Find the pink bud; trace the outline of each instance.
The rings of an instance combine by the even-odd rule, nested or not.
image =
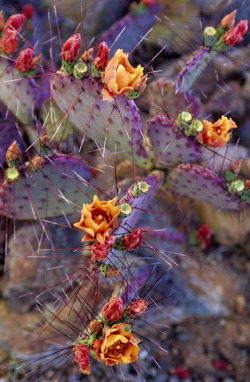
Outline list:
[[[16,31],[19,32],[20,32],[21,29],[25,20],[25,15],[21,14],[15,14],[11,16],[10,16],[6,22],[4,28],[4,32],[8,30],[6,29],[11,29]]]
[[[108,61],[109,50],[107,45],[105,41],[101,42],[98,47],[98,52],[96,57],[94,61],[94,65],[95,65],[97,69],[105,69],[107,65]]]
[[[241,20],[234,28],[226,32],[223,37],[223,43],[226,45],[230,46],[234,46],[242,41],[242,40],[248,29],[248,20]]]
[[[4,53],[8,55],[14,52],[17,48],[17,46],[18,40],[16,31],[9,29],[7,29],[3,34],[2,38],[0,40],[0,47]]]
[[[29,70],[34,69],[39,65],[41,59],[41,55],[40,55],[35,58],[33,58],[33,53],[35,52],[31,49],[29,48],[25,48],[27,49],[22,50],[16,60],[15,65],[16,69],[22,72],[25,72]]]
[[[201,241],[210,239],[211,237],[211,233],[210,229],[208,225],[203,225],[197,230],[196,235],[197,239]]]
[[[134,301],[126,310],[127,314],[131,317],[137,316],[141,314],[147,310],[148,303],[145,301],[141,299]]]
[[[32,5],[30,4],[25,4],[22,9],[22,14],[24,14],[27,19],[31,19],[34,13],[34,9]]]
[[[142,230],[143,229],[139,228],[134,231],[134,232],[127,236],[123,238],[122,243],[125,248],[129,251],[133,250],[139,247],[143,239]]]
[[[79,50],[82,42],[80,34],[79,33],[71,36],[64,44],[62,48],[61,57],[67,62],[71,62],[76,60],[79,53]]]
[[[119,297],[112,297],[109,302],[105,305],[102,312],[103,312],[104,319],[108,321],[115,321],[119,320],[122,316],[124,310],[123,303],[122,299]]]
[[[92,259],[98,261],[105,260],[109,254],[110,248],[114,243],[115,239],[115,236],[111,235],[107,237],[106,236],[104,243],[95,242],[91,247],[91,249]]]

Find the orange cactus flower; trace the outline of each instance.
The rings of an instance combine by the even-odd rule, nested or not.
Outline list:
[[[222,147],[227,143],[231,136],[231,133],[228,132],[232,129],[237,128],[237,126],[233,120],[224,116],[222,116],[219,120],[214,123],[214,124],[206,120],[203,120],[203,124],[204,128],[202,132],[200,133],[198,137],[201,143],[210,147]]]
[[[113,100],[113,96],[120,96],[130,91],[135,90],[141,92],[143,91],[146,85],[147,75],[144,75],[143,68],[140,64],[135,68],[132,67],[128,60],[128,54],[125,54],[122,49],[118,49],[112,59],[108,63],[105,70],[102,74],[102,80],[106,87],[103,90],[103,100]]]
[[[115,205],[118,199],[116,196],[114,199],[107,201],[100,201],[96,195],[95,195],[92,203],[83,205],[82,213],[80,221],[73,225],[78,228],[86,234],[82,239],[82,242],[96,240],[101,243],[104,243],[106,237],[109,236],[110,231],[115,228],[116,224],[117,217],[120,213],[121,207]]]
[[[116,324],[106,331],[104,339],[99,340],[97,339],[94,341],[93,348],[96,352],[97,356],[97,360],[105,362],[107,366],[112,366],[118,364],[128,364],[133,362],[137,360],[140,349],[137,345],[140,341],[136,336],[124,330],[129,325],[122,323],[119,324]]]

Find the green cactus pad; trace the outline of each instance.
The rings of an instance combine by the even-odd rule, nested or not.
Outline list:
[[[33,79],[25,78],[19,78],[16,70],[7,58],[0,57],[0,99],[5,105],[15,116],[21,123],[26,124],[32,121],[33,112],[37,101],[37,97],[35,85]]]
[[[116,97],[112,102],[102,101],[102,92],[103,86],[99,80],[90,76],[85,76],[81,81],[69,76],[54,74],[51,84],[52,94],[55,101],[64,114],[68,114],[70,120],[82,133],[83,140],[85,136],[95,141],[100,149],[107,149],[113,152],[119,153],[119,157],[128,158],[138,165],[148,169],[152,168],[154,160],[153,155],[146,150],[141,132],[142,128],[139,111],[133,101],[123,97]]]
[[[181,164],[173,170],[173,171],[168,177],[168,188],[179,196],[184,196],[208,203],[219,209],[230,209],[237,210],[242,208],[246,205],[238,196],[228,192],[227,189],[227,184],[226,180],[220,177],[215,173],[201,166],[188,164]]]
[[[146,97],[146,102],[150,105],[149,112],[151,115],[162,114],[166,115],[167,112],[171,117],[176,118],[179,112],[185,110],[191,113],[194,117],[198,117],[201,112],[201,104],[200,99],[190,94],[176,93],[176,89],[175,84],[173,81],[159,78],[151,83],[145,91]]]
[[[200,75],[206,68],[210,62],[215,52],[210,52],[210,48],[206,47],[203,47],[194,53],[193,57],[188,61],[183,69],[179,75],[177,79],[176,88],[177,92],[182,92],[184,93],[191,89],[191,88]]]
[[[90,184],[92,177],[88,169],[82,160],[71,156],[61,155],[48,158],[40,170],[33,172],[27,168],[20,168],[21,175],[17,181],[3,184],[0,188],[0,214],[19,219],[32,219],[53,217],[76,212],[81,208],[83,203],[90,202],[97,192]]]
[[[167,165],[178,165],[176,164],[191,162],[197,160],[201,156],[202,150],[202,146],[196,141],[194,137],[188,137],[176,128],[175,121],[163,116],[157,116],[149,119],[147,123],[148,131],[148,135],[150,138],[156,155],[159,162],[163,163]]]

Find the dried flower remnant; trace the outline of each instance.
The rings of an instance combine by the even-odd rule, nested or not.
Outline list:
[[[111,235],[110,235],[106,237],[104,243],[100,243],[98,242],[94,243],[91,247],[91,251],[92,259],[96,261],[101,261],[106,259],[109,253],[110,249],[110,247],[114,244],[115,240],[115,236]]]
[[[103,328],[103,324],[99,321],[95,320],[91,320],[93,321],[90,321],[89,325],[89,329],[95,334],[99,334],[102,330]]]
[[[82,42],[80,34],[79,33],[71,36],[63,45],[61,53],[61,57],[67,62],[72,62],[76,60],[78,56],[80,47]]]
[[[5,23],[4,19],[4,15],[3,11],[0,11],[0,33],[4,28]]]
[[[81,60],[85,62],[92,62],[93,60],[93,54],[94,48],[91,48],[83,52],[83,54],[81,56]]]
[[[91,366],[89,354],[90,352],[89,346],[79,344],[75,346],[74,350],[75,358],[74,356],[74,361],[79,364],[81,372],[85,374],[90,374],[91,372]]]
[[[122,299],[119,297],[112,297],[109,302],[105,305],[102,311],[104,319],[107,321],[111,322],[113,321],[117,321],[121,318],[124,311],[124,308]]]
[[[136,316],[140,315],[147,310],[148,303],[145,301],[141,299],[135,301],[126,309],[126,313],[127,313],[129,317],[133,318]]]
[[[82,231],[86,234],[82,239],[82,242],[96,240],[101,243],[104,243],[107,236],[109,236],[111,230],[115,228],[117,219],[121,209],[120,206],[115,206],[118,199],[116,196],[113,200],[105,201],[100,201],[96,195],[95,195],[92,203],[83,205],[82,213],[80,221],[73,225]]]
[[[232,29],[231,29],[224,34],[223,37],[223,43],[229,47],[234,46],[242,41],[244,36],[246,33],[248,29],[248,20],[242,20]]]
[[[106,68],[102,74],[102,80],[106,87],[103,90],[103,100],[113,101],[114,96],[120,96],[126,94],[131,91],[137,91],[141,93],[144,89],[146,85],[147,75],[144,75],[144,71],[143,66],[139,65],[134,69],[128,60],[128,54],[125,54],[122,49],[118,49],[115,54],[113,58],[109,61]]]
[[[140,227],[133,232],[127,236],[123,238],[122,243],[123,246],[129,251],[131,251],[139,247],[142,242],[143,238],[142,230]]]
[[[231,130],[238,127],[237,126],[233,120],[224,116],[222,116],[219,120],[214,123],[214,124],[206,120],[203,120],[203,125],[204,129],[203,130],[198,136],[199,139],[201,143],[210,147],[223,147],[229,140],[231,136],[230,130]]]
[[[7,29],[3,34],[2,38],[0,40],[0,49],[7,55],[14,53],[16,51],[18,42],[18,39],[16,31],[9,29]]]
[[[235,19],[237,11],[238,10],[235,10],[223,17],[220,23],[220,25],[222,28],[227,30],[233,28],[235,24]]]
[[[19,145],[15,140],[9,147],[7,151],[6,152],[6,159],[8,162],[12,162],[19,161],[21,158],[21,151]]]
[[[104,339],[97,339],[94,341],[93,348],[96,352],[97,356],[97,360],[104,361],[107,366],[112,366],[118,364],[129,364],[137,360],[140,349],[137,345],[140,341],[135,335],[125,330],[129,328],[128,324],[123,323],[119,323],[114,325],[106,331]]]
[[[37,69],[40,63],[41,59],[41,54],[38,56],[34,58],[33,57],[34,52],[33,49],[28,48],[23,50],[22,50],[16,60],[15,65],[16,69],[24,73],[28,71]]]

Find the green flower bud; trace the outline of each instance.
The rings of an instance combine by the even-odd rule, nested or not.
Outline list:
[[[142,181],[137,183],[136,184],[133,188],[132,192],[132,196],[136,198],[145,195],[150,189],[150,185],[146,182]]]
[[[122,205],[121,203],[121,210],[119,216],[118,214],[118,219],[122,219],[127,217],[131,214],[132,210],[131,206],[127,203],[123,203]]]

